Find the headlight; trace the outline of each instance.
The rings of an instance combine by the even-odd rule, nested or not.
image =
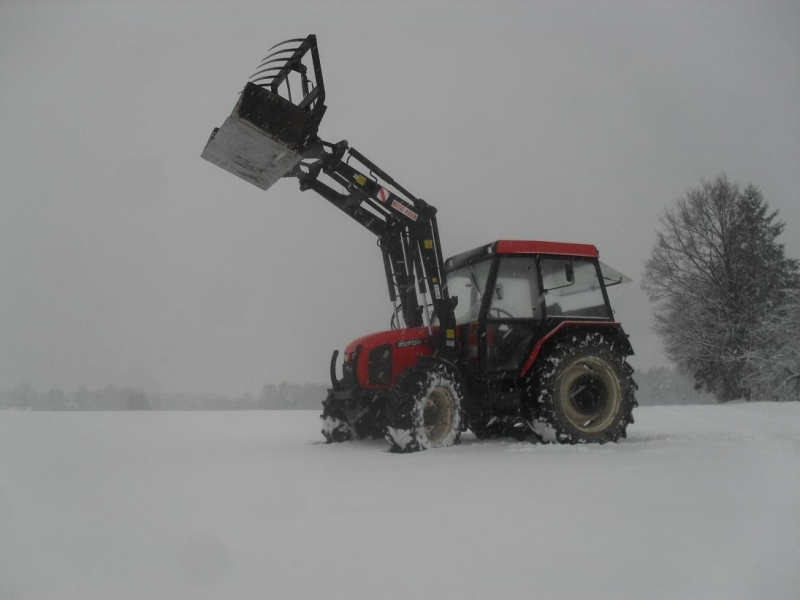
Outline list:
[[[370,352],[368,365],[369,369],[369,382],[373,385],[390,385],[392,376],[392,346],[389,344],[384,344],[374,349]]]

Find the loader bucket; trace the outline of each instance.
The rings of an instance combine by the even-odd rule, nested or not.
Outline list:
[[[231,114],[220,127],[214,129],[201,155],[205,159],[264,190],[289,173],[303,158],[308,145],[316,139],[318,127],[325,110],[324,89],[315,35],[301,39],[289,40],[273,47],[246,85]],[[313,69],[303,62],[310,56]]]

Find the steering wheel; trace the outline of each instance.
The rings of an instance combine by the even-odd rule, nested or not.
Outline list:
[[[516,318],[512,314],[505,310],[497,307],[493,307],[489,309],[490,317],[492,312],[496,312],[498,316],[494,318],[500,318],[503,316],[507,316],[505,317],[513,319]]]

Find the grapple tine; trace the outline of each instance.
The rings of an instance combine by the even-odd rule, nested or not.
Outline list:
[[[300,47],[295,47],[293,48],[289,48],[275,51],[269,54],[262,59],[261,63],[272,57],[281,54],[295,53]]]
[[[283,41],[269,48],[268,51],[270,51],[280,46],[284,45],[288,43],[299,42],[303,42],[307,39],[305,38],[294,38],[296,39],[291,39]]]
[[[259,68],[268,64],[279,62],[283,62],[283,63],[287,62],[287,59],[283,57],[279,57],[281,58],[275,58],[271,60],[265,61],[263,61],[256,67]]]
[[[264,69],[253,74],[250,78],[251,81],[258,75],[265,73],[269,71],[279,71],[283,69],[285,67],[281,66],[277,66],[279,67],[272,67]]]

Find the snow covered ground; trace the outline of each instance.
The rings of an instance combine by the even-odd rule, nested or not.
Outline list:
[[[389,455],[386,443],[373,441],[328,446],[322,444],[316,412],[145,413],[0,413],[0,600],[391,598],[649,598],[800,598],[800,403],[719,405],[639,408],[628,439],[617,445],[586,447],[537,446],[509,441],[477,441],[467,433],[461,446],[411,455]]]

